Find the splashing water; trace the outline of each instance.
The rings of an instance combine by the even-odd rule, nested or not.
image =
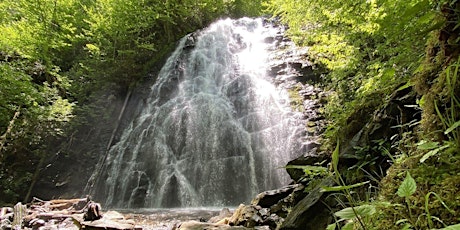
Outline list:
[[[290,160],[297,156],[296,152],[299,148],[298,134],[304,123],[291,110],[286,90],[277,88],[272,82],[272,77],[267,76],[267,51],[272,44],[264,42],[265,38],[272,36],[275,30],[272,26],[263,23],[262,19],[245,19],[236,20],[220,20],[201,32],[184,37],[159,74],[156,83],[152,86],[149,99],[144,102],[143,110],[139,116],[135,118],[123,132],[121,140],[110,149],[99,180],[98,193],[103,195],[100,200],[105,200],[105,206],[113,207],[133,208],[235,206],[243,202],[247,202],[260,191],[277,188],[290,182],[290,178],[282,167]]]

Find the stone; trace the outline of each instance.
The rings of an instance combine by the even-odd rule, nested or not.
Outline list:
[[[103,214],[105,215],[101,215],[101,218],[93,221],[78,220],[80,219],[76,218],[79,222],[82,227],[82,228],[101,229],[127,230],[128,229],[142,229],[141,227],[137,226],[133,220],[126,220],[122,214],[115,211],[109,211],[105,213]]]
[[[302,185],[298,184],[293,185],[289,185],[279,189],[267,191],[260,193],[252,200],[251,205],[258,205],[262,207],[263,208],[270,208],[271,206],[276,204],[281,200],[286,197],[294,191],[297,188]]]
[[[100,204],[92,202],[89,202],[83,218],[84,218],[85,221],[92,221],[97,220],[102,218],[101,209],[101,208]]]
[[[92,221],[86,221],[81,223],[81,224],[85,229],[89,228],[94,229],[99,229],[104,230],[102,229],[124,230],[141,229],[143,228],[137,227],[132,223],[128,223],[121,221],[117,221],[105,218],[103,218],[98,220]]]
[[[262,220],[262,219],[258,217],[253,217],[258,214],[258,209],[256,205],[245,205],[241,204],[235,211],[231,218],[230,216],[229,223],[229,225],[236,226],[242,226],[246,227],[251,228],[257,225],[259,223],[255,221]]]
[[[270,227],[270,229],[276,229],[278,225],[284,221],[284,219],[275,214],[272,214],[264,220],[263,224]]]
[[[303,156],[297,158],[288,162],[287,166],[292,165],[292,166],[301,165],[310,165],[321,166],[326,167],[326,166],[330,159],[330,157],[323,153],[311,154],[308,153]],[[299,182],[300,182],[305,173],[302,169],[292,168],[287,168],[287,171],[290,176],[294,181]]]
[[[0,209],[0,220],[2,219],[9,218],[6,216],[11,215],[12,215],[13,212],[13,208],[8,207],[4,207]]]
[[[3,214],[5,215],[0,216],[0,220],[13,220],[14,215],[11,211],[11,213]]]
[[[270,226],[266,225],[262,226],[257,226],[253,228],[256,230],[270,230],[271,229]]]
[[[304,198],[293,207],[292,210],[285,219],[280,228],[284,230],[310,230],[325,229],[330,220],[331,217],[327,206],[320,202],[323,196],[321,189],[322,186],[331,186],[335,183],[332,178],[328,177],[323,179],[320,183],[312,189],[308,193],[305,198]]]
[[[397,91],[391,95],[391,98],[387,104],[380,109],[373,112],[372,116],[362,116],[367,111],[356,111],[348,120],[349,126],[347,135],[350,137],[343,143],[339,143],[341,144],[340,158],[342,163],[349,166],[355,164],[357,160],[367,157],[355,149],[357,148],[368,147],[375,145],[371,140],[380,140],[387,139],[393,136],[397,138],[392,140],[394,142],[400,137],[401,129],[397,127],[401,124],[406,124],[410,122],[416,122],[421,119],[421,115],[417,108],[405,105],[414,105],[416,101],[416,96],[411,87],[403,90]],[[383,158],[387,158],[379,152],[372,157]],[[415,126],[407,126],[407,132],[411,131]],[[384,171],[390,165],[386,164],[381,166]],[[376,161],[386,162],[381,159]]]
[[[187,230],[243,230],[250,229],[242,226],[232,226],[224,224],[206,223],[195,221],[187,221],[189,222],[184,222],[180,224],[180,226],[176,229]]]
[[[227,219],[231,217],[232,215],[231,211],[227,208],[225,208],[221,210],[218,216],[213,217],[208,220],[209,223],[216,223],[221,221],[227,218]],[[225,222],[224,220],[223,222]],[[228,220],[227,221],[228,223]]]
[[[188,35],[185,42],[184,49],[193,49],[191,48],[195,47],[196,39],[197,34],[195,33],[193,33]]]
[[[270,213],[270,209],[266,208],[262,208],[264,209],[259,210],[260,215],[263,217],[265,217],[269,215]]]
[[[69,217],[70,218],[67,218],[63,221],[58,224],[58,229],[73,230],[80,230],[81,228],[81,226],[75,223],[74,219]]]

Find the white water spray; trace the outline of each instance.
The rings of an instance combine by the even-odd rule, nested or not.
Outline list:
[[[289,182],[289,176],[281,167],[301,153],[296,152],[300,145],[297,134],[299,129],[303,129],[303,122],[296,117],[289,106],[288,93],[283,89],[277,88],[267,74],[267,50],[271,44],[263,41],[275,30],[269,25],[264,25],[262,19],[247,19],[233,20],[227,19],[215,23],[195,36],[190,35],[182,39],[176,50],[168,60],[160,72],[157,81],[151,88],[151,93],[141,114],[133,120],[123,133],[120,141],[111,148],[97,186],[103,190],[97,192],[104,195],[105,206],[129,208],[235,206],[243,202],[247,202],[259,192],[285,185]]]

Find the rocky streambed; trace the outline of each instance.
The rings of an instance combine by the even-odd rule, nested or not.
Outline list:
[[[296,203],[305,196],[303,184],[294,184],[280,189],[263,192],[256,196],[250,204],[246,205],[242,204],[236,208],[225,208],[221,209],[213,208],[178,209],[151,209],[103,211],[101,206],[88,198],[44,201],[35,198],[31,203],[24,205],[19,203],[12,207],[2,207],[0,215],[1,229],[129,229],[229,229],[243,229],[247,228],[258,229],[275,229],[279,227],[287,216],[290,209]]]

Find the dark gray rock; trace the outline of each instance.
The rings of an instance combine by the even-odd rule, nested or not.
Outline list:
[[[404,90],[396,91],[391,95],[391,98],[388,103],[381,108],[375,111],[371,117],[366,120],[358,120],[362,117],[356,116],[349,119],[349,123],[360,123],[365,125],[359,125],[359,129],[352,129],[348,135],[352,137],[341,144],[340,156],[343,163],[355,164],[355,162],[347,159],[364,159],[366,155],[360,155],[356,148],[371,147],[377,144],[371,141],[374,140],[389,140],[391,137],[393,142],[401,138],[399,135],[401,131],[399,124],[407,124],[419,122],[421,118],[421,112],[412,106],[406,106],[416,104],[416,96],[414,92],[410,87]],[[411,131],[414,126],[407,125],[404,131]],[[382,157],[380,151],[375,157]]]
[[[314,165],[321,166],[325,167],[329,161],[330,157],[323,153],[319,153],[317,154],[305,155],[295,159],[288,162],[288,166],[293,165],[291,166],[306,165]],[[305,174],[305,173],[302,169],[292,168],[287,168],[287,171],[293,180],[298,182],[302,179]]]
[[[90,201],[87,206],[87,208],[83,217],[85,221],[92,221],[101,219],[103,217],[101,211],[101,205],[98,203],[97,203]]]
[[[242,226],[233,226],[222,224],[206,223],[195,221],[189,221],[187,222],[181,223],[177,228],[173,227],[173,230],[177,229],[186,230],[243,230],[250,229]]]
[[[262,207],[263,208],[269,208],[274,205],[278,203],[281,200],[285,198],[293,192],[294,190],[302,185],[298,184],[294,184],[294,185],[285,186],[285,187],[279,189],[267,191],[260,193],[252,200],[251,205],[258,205]]]
[[[309,191],[308,195],[304,198],[292,208],[292,210],[285,219],[280,228],[284,230],[312,230],[325,229],[331,218],[328,208],[321,202],[320,202],[324,195],[321,191],[321,186],[332,186],[335,182],[330,178],[325,178],[315,187]]]

